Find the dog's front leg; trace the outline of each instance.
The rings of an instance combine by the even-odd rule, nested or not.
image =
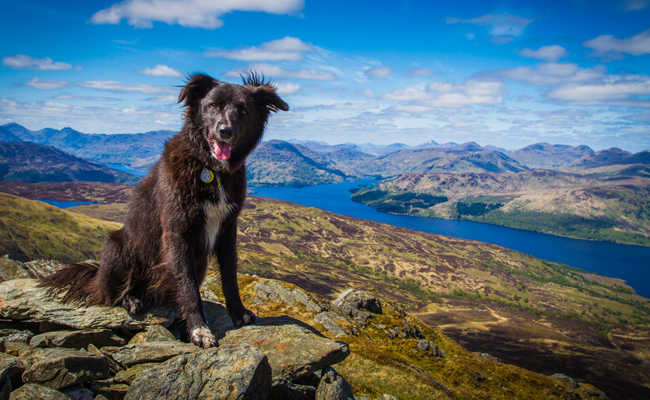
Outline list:
[[[193,245],[189,240],[185,240],[178,234],[169,233],[165,235],[166,246],[166,265],[172,269],[172,273],[176,281],[177,288],[177,303],[181,312],[181,316],[185,321],[191,342],[203,348],[209,348],[217,345],[217,342],[207,325],[203,310],[194,258],[194,250]]]
[[[245,308],[241,300],[237,280],[237,256],[236,251],[237,221],[234,219],[227,222],[223,228],[223,232],[219,239],[216,249],[217,260],[219,264],[223,291],[228,312],[234,325],[239,327],[244,325],[248,325],[255,322],[256,318],[255,314]]]

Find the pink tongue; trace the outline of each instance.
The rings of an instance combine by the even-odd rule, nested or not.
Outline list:
[[[230,144],[217,141],[216,144],[217,144],[215,153],[216,157],[220,160],[226,160],[230,157],[231,151],[231,146]]]

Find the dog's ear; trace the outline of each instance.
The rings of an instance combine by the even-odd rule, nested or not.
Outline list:
[[[285,111],[289,111],[289,107],[277,94],[274,87],[265,83],[264,85],[255,87],[252,94],[256,104],[260,107],[263,107],[271,111],[276,112],[279,110]]]
[[[178,103],[185,102],[185,106],[188,107],[195,105],[208,94],[210,90],[218,84],[218,81],[207,75],[198,73],[191,76],[180,92]]]

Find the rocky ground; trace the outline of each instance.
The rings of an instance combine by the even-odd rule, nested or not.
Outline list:
[[[285,399],[290,400],[379,399],[384,400],[430,398],[510,398],[515,395],[537,398],[572,399],[608,398],[591,385],[579,384],[565,376],[547,377],[500,363],[487,354],[473,355],[440,334],[420,325],[395,304],[371,293],[352,289],[346,290],[333,302],[281,281],[242,276],[240,280],[244,302],[259,315],[257,324],[237,329],[232,326],[224,306],[218,300],[222,296],[217,275],[208,275],[201,290],[208,324],[219,340],[219,348],[202,349],[183,341],[176,310],[160,308],[152,309],[141,315],[128,315],[123,308],[65,306],[37,286],[37,277],[46,275],[61,267],[61,263],[41,261],[28,263],[14,262],[13,271],[5,265],[4,272],[23,278],[4,281],[0,288],[0,399]],[[396,379],[406,385],[424,387],[422,391],[394,388],[403,392],[400,397],[379,393],[366,376],[383,375],[384,383]],[[442,374],[436,373],[427,363],[437,364]],[[394,352],[394,346],[401,348],[401,355]],[[383,364],[376,361],[387,357]]]

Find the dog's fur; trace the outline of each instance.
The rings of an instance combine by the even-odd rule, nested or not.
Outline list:
[[[192,342],[205,348],[216,345],[216,341],[207,326],[202,307],[199,287],[205,276],[209,256],[214,253],[219,266],[226,305],[234,325],[241,326],[255,322],[255,315],[243,306],[238,290],[236,243],[237,219],[244,203],[246,191],[245,159],[261,140],[270,111],[288,111],[288,105],[275,93],[275,88],[253,72],[243,77],[243,85],[224,83],[203,74],[192,75],[180,92],[179,101],[185,103],[185,124],[180,132],[167,142],[159,161],[139,184],[130,200],[128,217],[122,229],[111,233],[104,246],[100,262],[74,264],[44,279],[40,284],[55,293],[66,293],[62,301],[109,306],[121,305],[131,313],[137,313],[144,307],[169,303],[179,308]],[[216,176],[211,183],[201,182],[200,175],[207,166]]]

